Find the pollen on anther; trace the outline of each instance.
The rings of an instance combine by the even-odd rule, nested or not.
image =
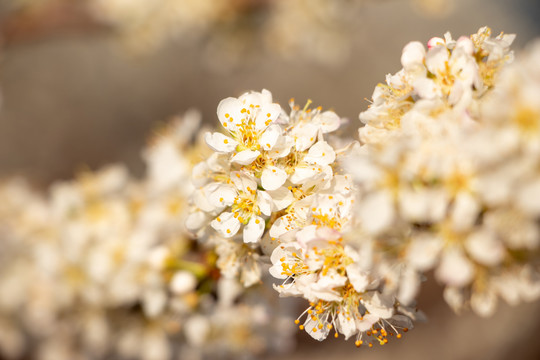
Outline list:
[[[232,232],[230,231],[232,230],[228,229],[226,231],[228,234]]]

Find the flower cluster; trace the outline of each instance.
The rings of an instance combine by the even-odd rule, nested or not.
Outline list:
[[[457,311],[469,305],[478,314],[486,316],[493,314],[498,296],[511,304],[540,298],[540,285],[536,260],[538,249],[539,233],[537,200],[539,195],[538,158],[538,78],[535,74],[534,58],[538,59],[537,49],[516,65],[504,65],[513,59],[508,47],[515,36],[502,34],[492,39],[489,28],[481,28],[477,34],[454,41],[450,35],[429,40],[427,52],[418,42],[409,43],[404,49],[402,57],[403,70],[387,78],[387,85],[379,85],[375,91],[371,107],[359,117],[367,125],[360,129],[360,138],[363,144],[350,159],[349,169],[353,173],[360,197],[357,213],[363,228],[374,238],[385,259],[405,264],[417,273],[409,278],[407,288],[418,289],[422,273],[433,269],[437,279],[445,285],[445,300]]]
[[[114,356],[150,360],[170,359],[177,354],[189,354],[190,358],[210,358],[217,354],[259,353],[273,348],[266,341],[271,338],[284,339],[280,336],[266,336],[283,318],[272,303],[255,305],[244,301],[238,286],[230,283],[223,284],[215,265],[215,254],[190,237],[184,225],[192,164],[188,149],[199,126],[199,115],[192,112],[159,130],[143,153],[148,169],[144,180],[132,179],[124,167],[117,165],[95,172],[84,172],[74,180],[56,183],[51,187],[49,196],[43,197],[18,180],[8,181],[0,187],[0,238],[2,245],[0,280],[0,350],[10,359],[30,355],[43,359],[79,359]],[[230,333],[233,328],[237,332],[249,334],[229,343],[215,343],[214,339]],[[257,339],[257,345],[250,349],[243,346]],[[193,335],[201,330],[202,325],[206,335]],[[287,332],[280,328],[279,333],[286,337]],[[276,312],[275,317],[268,316],[269,311]]]
[[[188,229],[210,238],[223,251],[219,251],[223,271],[228,272],[227,268],[234,267],[240,257],[256,257],[261,247],[272,247],[271,242],[282,233],[304,224],[306,220],[302,210],[309,206],[319,188],[329,185],[333,173],[332,166],[337,153],[323,138],[323,134],[336,130],[341,122],[334,112],[323,112],[319,109],[301,111],[293,104],[293,112],[287,116],[279,104],[273,103],[271,93],[264,90],[260,93],[247,93],[237,98],[226,98],[219,103],[217,114],[225,132],[205,133],[205,140],[214,153],[194,167],[193,176],[197,188],[192,197],[192,211],[187,221]],[[249,286],[259,280],[260,271],[254,262],[253,274],[243,276],[245,285]],[[208,233],[208,228],[214,229],[216,233]],[[225,259],[228,253],[234,259]],[[292,214],[285,216],[285,212]]]
[[[403,50],[401,61],[403,68],[394,75],[387,75],[385,84],[379,84],[374,91],[371,104],[368,110],[360,114],[360,120],[366,125],[359,129],[361,143],[389,143],[388,138],[395,134],[395,130],[414,133],[426,130],[433,123],[432,118],[441,116],[451,110],[458,115],[455,121],[460,121],[465,125],[478,117],[478,102],[487,91],[492,88],[495,77],[503,65],[512,59],[513,55],[509,48],[515,36],[502,34],[495,38],[491,38],[491,29],[484,27],[470,37],[461,37],[457,40],[453,40],[449,32],[442,38],[432,38],[428,43],[428,50],[419,42],[411,42]]]
[[[302,109],[291,100],[291,111],[288,115],[279,105],[272,102],[271,93],[265,90],[243,94],[238,98],[227,98],[218,105],[217,114],[225,132],[206,133],[205,140],[214,153],[206,160],[195,166],[193,176],[198,188],[192,197],[192,211],[188,223],[192,230],[216,245],[221,271],[231,277],[239,277],[244,286],[250,286],[262,276],[257,260],[269,254],[272,265],[269,271],[272,276],[284,282],[274,288],[283,296],[300,296],[310,301],[310,306],[296,322],[303,329],[316,339],[324,340],[332,329],[348,338],[355,335],[357,345],[388,342],[388,336],[401,337],[403,332],[412,327],[412,320],[418,315],[414,309],[402,305],[396,296],[396,288],[385,285],[386,275],[371,266],[371,255],[365,249],[370,242],[356,239],[353,215],[355,196],[352,178],[341,169],[340,161],[354,145],[351,143],[338,150],[327,134],[337,131],[342,121],[334,112],[309,108],[310,102]],[[239,273],[239,263],[244,264]]]
[[[268,293],[270,280],[281,297],[300,297],[310,304],[293,322],[317,341],[329,336],[353,338],[356,346],[384,345],[393,337],[398,339],[424,317],[414,301],[428,270],[444,287],[444,298],[456,312],[469,307],[482,316],[493,315],[499,297],[512,305],[540,298],[540,43],[535,44],[515,62],[510,46],[515,36],[502,34],[492,38],[490,28],[481,28],[476,34],[454,40],[449,33],[429,41],[426,48],[419,42],[410,42],[403,50],[400,70],[374,89],[372,105],[360,115],[359,141],[339,139],[336,135],[345,121],[334,112],[291,103],[289,112],[273,101],[270,91],[249,92],[222,100],[216,109],[221,131],[201,131],[199,113],[191,112],[158,130],[143,153],[147,171],[143,179],[134,179],[122,165],[111,166],[97,172],[84,172],[74,180],[55,183],[46,197],[32,190],[25,183],[14,180],[0,185],[0,351],[9,358],[82,359],[112,357],[163,360],[175,357],[199,359],[256,355],[274,349],[288,350],[293,321]],[[174,17],[175,1],[169,1],[165,13]],[[200,11],[211,6],[200,1]]]

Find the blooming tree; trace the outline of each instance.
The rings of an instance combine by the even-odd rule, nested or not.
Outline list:
[[[454,40],[449,33],[424,45],[414,41],[404,47],[401,59],[403,68],[376,87],[369,108],[361,113],[358,139],[346,139],[337,135],[344,122],[335,112],[290,101],[288,110],[276,103],[268,89],[223,99],[217,106],[218,130],[201,129],[199,115],[191,111],[158,131],[142,154],[148,169],[141,180],[132,176],[120,165],[81,174],[75,180],[53,184],[47,196],[36,192],[19,180],[6,181],[0,188],[0,294],[0,350],[9,358],[80,359],[112,356],[158,360],[181,356],[203,358],[260,354],[268,349],[290,349],[289,336],[294,325],[320,342],[329,336],[353,338],[356,346],[384,345],[392,338],[399,338],[425,317],[414,302],[428,270],[444,287],[444,299],[457,313],[468,307],[481,316],[492,316],[500,298],[512,305],[540,298],[539,258],[540,222],[540,42],[514,60],[510,46],[515,36],[503,34],[493,37],[489,28],[481,28],[476,34]],[[304,309],[295,320],[290,308],[275,300],[277,296],[302,298]]]

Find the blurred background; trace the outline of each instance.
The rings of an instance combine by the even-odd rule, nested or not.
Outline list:
[[[169,118],[192,108],[200,110],[206,123],[212,126],[216,123],[215,109],[220,100],[250,90],[269,89],[284,107],[292,96],[301,105],[308,99],[351,120],[351,130],[359,126],[358,114],[367,108],[374,87],[386,74],[399,71],[401,48],[412,39],[424,42],[449,30],[455,38],[473,33],[481,26],[490,26],[495,34],[501,31],[518,34],[513,48],[518,51],[540,34],[540,2],[536,0],[325,0],[283,1],[262,0],[198,1],[178,19],[169,8],[147,17],[148,9],[135,9],[129,16],[122,12],[121,1],[91,0],[0,0],[0,93],[0,177],[22,175],[42,189],[55,180],[71,178],[82,166],[94,169],[112,162],[125,162],[135,174],[142,174],[141,149],[154,129]],[[377,349],[355,349],[354,344],[332,339],[319,344],[304,333],[298,333],[299,346],[291,358],[323,359],[328,357],[378,359],[396,356],[402,359],[540,359],[540,344],[535,341],[540,330],[540,303],[512,308],[501,305],[493,318],[483,320],[470,313],[455,316],[442,300],[442,290],[432,281],[427,281],[419,299],[419,306],[430,319],[402,338]]]

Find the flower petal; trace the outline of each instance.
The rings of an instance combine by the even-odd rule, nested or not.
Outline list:
[[[380,191],[370,195],[363,200],[360,206],[359,212],[358,214],[364,228],[368,233],[375,234],[379,233],[387,229],[392,223],[394,221],[395,213],[392,196],[390,193],[384,191]]]
[[[257,188],[257,184],[255,180],[252,176],[239,171],[235,171],[231,173],[230,179],[239,191],[246,193],[254,193]]]
[[[394,314],[394,302],[392,298],[388,296],[383,295],[375,291],[371,297],[366,297],[362,302],[370,314],[374,315],[380,318],[386,319],[392,317]]]
[[[239,221],[234,217],[233,213],[229,212],[224,212],[211,222],[211,226],[223,237],[229,238],[235,235],[238,231],[241,225]]]
[[[292,134],[295,139],[295,147],[297,151],[302,151],[306,150],[315,142],[319,128],[319,127],[312,123],[303,124],[296,126],[293,130]]]
[[[326,111],[317,115],[312,121],[320,124],[320,127],[323,133],[329,133],[334,131],[338,129],[341,123],[339,116],[335,113],[331,111]]]
[[[233,187],[228,185],[220,184],[209,194],[208,199],[211,205],[215,206],[217,208],[223,208],[227,206],[231,206],[236,198],[238,193]]]
[[[413,71],[419,68],[423,67],[423,63],[426,52],[423,44],[417,41],[414,41],[409,43],[404,47],[401,58],[401,63],[403,67],[406,71]]]
[[[346,272],[350,282],[353,286],[356,291],[360,293],[364,292],[369,284],[369,277],[367,272],[363,271],[359,265],[355,263],[346,266]]]
[[[276,124],[273,124],[268,127],[260,137],[259,142],[263,148],[263,149],[268,151],[272,149],[276,144],[282,135],[283,133],[282,127]]]
[[[264,189],[269,190],[275,190],[279,188],[284,184],[288,177],[287,173],[283,170],[277,167],[273,166],[267,166],[263,171],[261,177],[261,183]]]
[[[291,191],[284,187],[281,187],[275,190],[267,191],[271,198],[275,210],[278,211],[284,209],[290,205],[294,201],[294,196]]]
[[[270,103],[262,104],[257,114],[255,121],[255,127],[257,130],[261,130],[265,128],[277,120],[282,110],[280,104]]]
[[[245,243],[258,243],[264,231],[265,225],[265,221],[260,217],[256,216],[252,216],[250,220],[243,230],[243,239]]]
[[[241,113],[242,103],[238,99],[231,97],[221,100],[217,108],[217,115],[220,122],[225,128],[229,129],[233,129],[232,125],[238,125],[241,121]]]
[[[205,135],[205,140],[209,147],[213,150],[218,152],[227,153],[231,152],[235,150],[238,144],[234,139],[218,132],[211,133],[207,132]]]
[[[248,165],[252,163],[253,161],[257,159],[260,154],[260,153],[257,149],[256,151],[250,150],[243,150],[232,157],[231,162],[237,163],[243,165]]]
[[[272,199],[270,195],[264,191],[259,191],[258,189],[257,194],[257,204],[261,212],[262,213],[267,216],[270,216],[272,212]]]
[[[452,287],[461,287],[469,284],[473,277],[474,273],[474,269],[472,264],[466,257],[460,249],[447,249],[442,255],[441,262],[435,273],[437,279]]]
[[[304,161],[311,164],[328,165],[335,161],[336,155],[334,149],[325,141],[319,141],[310,148],[307,155],[305,156]]]

